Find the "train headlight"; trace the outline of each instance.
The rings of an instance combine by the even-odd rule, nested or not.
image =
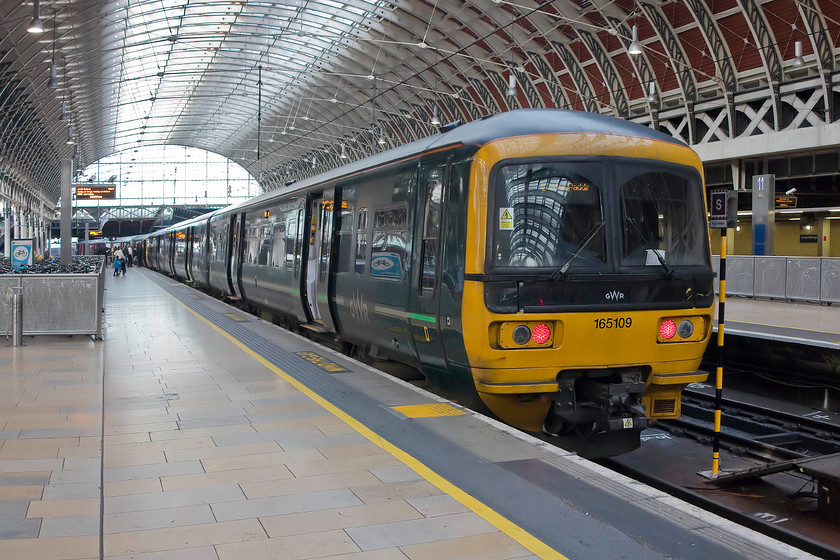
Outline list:
[[[691,337],[694,332],[694,325],[690,320],[684,319],[679,324],[677,328],[677,333],[679,337],[685,339]]]
[[[673,338],[677,332],[677,327],[673,320],[664,320],[660,325],[659,334],[662,339],[669,340]]]
[[[555,331],[563,328],[558,324],[548,321],[518,321],[514,322],[503,322],[496,324],[498,337],[497,342],[498,347],[504,349],[523,349],[552,347],[556,336]]]
[[[673,317],[660,319],[657,335],[657,342],[664,343],[699,342],[707,336],[708,325],[711,318],[700,316],[689,316],[687,317]]]
[[[519,325],[513,330],[512,337],[514,342],[519,345],[524,345],[528,343],[531,338],[532,331],[528,326],[524,325]]]

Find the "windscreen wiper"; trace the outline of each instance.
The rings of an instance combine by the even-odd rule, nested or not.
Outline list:
[[[634,218],[625,218],[625,221],[630,223],[642,239],[645,242],[656,257],[660,265],[666,272],[669,279],[675,279],[676,275],[673,269],[665,259],[660,250],[655,249],[652,242],[645,234]]]
[[[557,269],[551,276],[551,280],[555,280],[564,275],[573,261],[576,259],[579,254],[605,225],[605,221],[596,222],[584,238],[575,248],[572,253],[562,266]]]

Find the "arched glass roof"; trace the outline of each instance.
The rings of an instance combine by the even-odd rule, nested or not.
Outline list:
[[[380,149],[379,136],[389,148],[436,132],[430,121],[436,108],[441,121],[469,120],[518,107],[557,107],[607,114],[653,126],[695,145],[835,123],[840,89],[835,70],[840,66],[840,21],[837,0],[303,0],[41,0],[39,15],[45,32],[36,35],[27,31],[34,18],[34,0],[0,0],[0,194],[20,206],[54,205],[60,193],[60,161],[72,158],[78,169],[115,152],[157,144],[189,146],[224,155],[246,168],[266,190],[338,165],[342,146],[353,160]]]

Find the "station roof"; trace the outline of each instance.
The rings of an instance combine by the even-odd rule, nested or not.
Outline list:
[[[60,160],[72,158],[79,168],[113,153],[144,145],[169,144],[195,147],[222,154],[248,169],[268,189],[340,164],[342,151],[352,159],[427,136],[437,129],[430,121],[468,121],[517,107],[559,107],[612,115],[654,125],[657,112],[690,110],[700,103],[721,100],[748,89],[777,87],[791,67],[802,77],[831,75],[840,45],[840,3],[836,0],[560,0],[539,2],[531,0],[61,0],[0,0],[0,189],[7,197],[54,206],[60,195]],[[37,15],[44,32],[27,31]],[[696,144],[693,131],[682,138]]]

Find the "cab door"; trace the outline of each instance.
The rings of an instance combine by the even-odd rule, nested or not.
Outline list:
[[[448,159],[439,159],[421,161],[418,179],[417,200],[418,213],[416,217],[412,273],[409,301],[409,326],[421,366],[421,371],[428,377],[443,382],[447,368],[447,362],[441,339],[441,328],[439,322],[441,259],[442,253],[442,230]]]

